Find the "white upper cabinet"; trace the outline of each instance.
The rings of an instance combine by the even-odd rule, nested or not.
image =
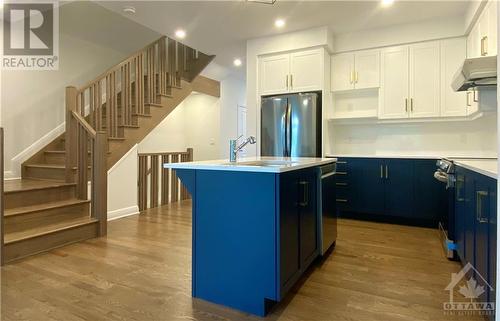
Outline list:
[[[493,56],[497,55],[497,28],[498,24],[497,19],[497,1],[493,0],[489,0],[481,14],[478,20],[471,30],[467,38],[467,58],[473,58],[481,56]]]
[[[461,67],[466,57],[466,42],[464,38],[454,38],[441,41],[440,46],[441,44],[441,116],[446,117],[458,117],[467,115],[467,100],[465,92],[456,92],[450,87],[455,74]]]
[[[380,95],[379,118],[384,119],[389,119],[408,118],[409,98],[409,47],[407,46],[394,47],[383,49],[381,53],[381,86]]]
[[[410,78],[409,87],[410,98],[409,114],[411,118],[430,117],[436,117],[440,116],[440,50],[438,41],[415,44],[410,46]]]
[[[260,95],[280,94],[284,93],[310,91],[323,89],[324,69],[324,53],[323,49],[316,49],[290,53],[261,57],[259,60],[259,73]]]
[[[288,92],[289,84],[289,78],[290,54],[283,54],[281,55],[277,55],[260,58],[260,71],[259,75],[260,83],[260,91],[261,95],[278,94]]]
[[[354,74],[355,88],[358,89],[375,88],[380,86],[380,50],[372,50],[370,51],[363,51],[355,53],[355,69]]]
[[[342,91],[356,89],[376,88],[380,86],[380,52],[377,50],[372,50],[368,51],[363,51],[352,53],[345,53],[332,56],[331,61],[331,91]]]
[[[323,51],[319,49],[314,50],[302,51],[290,54],[290,74],[289,87],[290,91],[299,92],[317,90],[321,90],[323,86],[323,76],[324,71],[323,56]]]
[[[345,53],[332,56],[331,61],[331,91],[342,91],[354,89],[353,72],[354,74],[354,54],[350,53]]]

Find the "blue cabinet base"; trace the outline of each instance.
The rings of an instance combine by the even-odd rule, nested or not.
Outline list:
[[[192,195],[192,296],[198,298],[263,317],[286,293],[283,289],[281,280],[280,243],[280,201],[280,174],[266,173],[199,170],[176,170],[177,175]],[[308,265],[319,255],[316,250],[306,263]],[[303,269],[294,278],[300,278]]]

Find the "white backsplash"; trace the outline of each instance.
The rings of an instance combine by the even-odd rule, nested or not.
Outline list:
[[[497,113],[492,113],[471,121],[401,124],[378,124],[344,125],[329,123],[329,144],[324,151],[328,154],[351,154],[374,155],[413,156],[464,157],[497,157]]]

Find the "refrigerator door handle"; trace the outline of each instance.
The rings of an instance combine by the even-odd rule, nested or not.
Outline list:
[[[291,116],[291,111],[292,107],[290,103],[288,103],[287,110],[287,116],[286,123],[288,128],[286,136],[287,145],[286,152],[287,153],[286,157],[291,157],[291,147],[292,143],[291,139],[292,135]]]
[[[285,127],[284,144],[283,157],[286,157],[288,153],[288,145],[287,147],[288,141],[288,133],[289,129],[288,124],[288,116],[289,104],[287,103],[285,111],[284,119]],[[288,79],[288,76],[287,77]]]

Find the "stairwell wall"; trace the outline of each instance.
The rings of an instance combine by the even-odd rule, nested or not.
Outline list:
[[[20,164],[64,131],[65,106],[64,101],[65,87],[69,85],[80,86],[92,79],[162,35],[89,1],[75,2],[61,3],[60,11],[59,71],[3,71],[1,77],[1,124],[5,129],[5,165],[6,177],[18,177],[20,173]]]

